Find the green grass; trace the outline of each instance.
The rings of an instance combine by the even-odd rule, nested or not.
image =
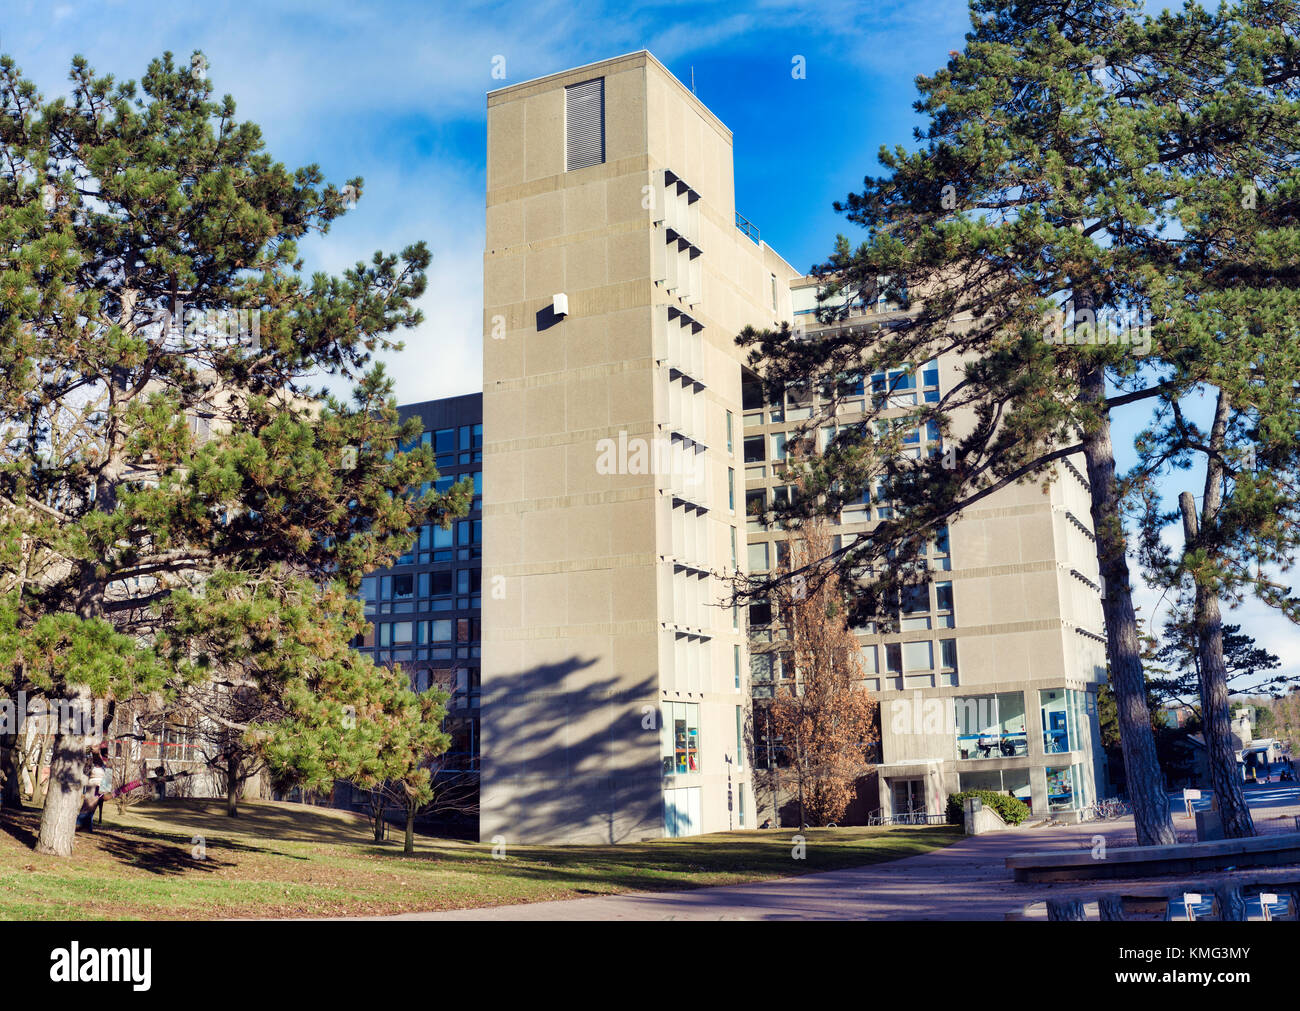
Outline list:
[[[806,858],[792,859],[792,831],[742,831],[614,846],[516,846],[507,848],[506,859],[493,859],[490,845],[419,837],[415,856],[403,857],[400,840],[375,845],[363,818],[330,809],[271,803],[245,803],[238,819],[226,818],[222,802],[171,801],[138,805],[120,814],[111,805],[94,835],[78,834],[74,856],[66,860],[33,853],[39,812],[0,815],[0,919],[203,918],[367,915],[497,905],[633,891],[658,891],[744,882],[877,863],[922,853],[956,842],[961,832],[952,827],[806,829]],[[201,837],[205,859],[191,855]]]

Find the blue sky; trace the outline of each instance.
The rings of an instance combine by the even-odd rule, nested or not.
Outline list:
[[[915,77],[945,64],[949,50],[961,48],[968,23],[966,0],[816,0],[763,0],[745,5],[671,0],[630,9],[619,3],[443,3],[264,0],[260,3],[110,0],[70,3],[6,0],[0,45],[50,97],[65,92],[70,57],[80,52],[100,71],[138,80],[150,59],[169,49],[182,58],[203,49],[217,93],[233,95],[240,117],[260,123],[272,154],[292,167],[314,161],[337,183],[360,174],[367,184],[358,206],[322,239],[303,244],[311,267],[336,271],[380,249],[391,251],[423,238],[434,253],[423,328],[407,336],[407,349],[391,366],[400,400],[413,402],[479,389],[484,206],[485,94],[493,89],[645,47],[688,85],[693,69],[696,93],[734,133],[736,207],[793,266],[804,271],[827,256],[837,231],[858,238],[830,206],[876,170],[880,145],[911,144]],[[1300,634],[1262,607],[1251,605],[1234,617],[1293,670]],[[1117,418],[1116,445],[1127,464],[1135,421]],[[1144,588],[1138,602],[1149,615],[1157,602]],[[806,78],[790,74],[795,56],[805,60]],[[491,74],[504,57],[505,79]]]

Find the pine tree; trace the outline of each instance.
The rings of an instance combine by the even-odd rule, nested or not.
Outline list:
[[[1057,460],[1079,453],[1085,465],[1102,582],[1108,658],[1139,842],[1172,844],[1174,835],[1150,728],[1121,504],[1125,488],[1116,473],[1109,414],[1117,408],[1184,393],[1208,374],[1212,363],[1183,333],[1197,298],[1216,295],[1225,280],[1188,255],[1182,241],[1208,179],[1227,179],[1239,188],[1275,125],[1290,115],[1286,91],[1296,76],[1294,47],[1284,31],[1254,31],[1262,10],[1271,24],[1294,4],[1244,4],[1208,12],[1194,5],[1146,18],[1136,2],[1015,2],[974,0],[966,48],[934,75],[918,79],[917,111],[930,118],[917,150],[882,150],[885,171],[838,207],[869,236],[856,250],[842,238],[822,273],[827,282],[823,322],[843,314],[835,306],[887,299],[906,310],[880,325],[831,330],[813,339],[750,330],[741,336],[768,382],[816,384],[833,391],[844,376],[918,365],[944,352],[960,356],[965,366],[942,402],[917,410],[907,424],[937,424],[948,445],[943,456],[914,463],[881,452],[880,440],[869,426],[840,435],[817,479],[831,510],[863,494],[863,477],[884,474],[899,516],[843,553],[842,564],[852,571],[888,564],[896,581],[931,531],[974,503],[1017,480],[1051,481]]]
[[[167,54],[151,63],[138,86],[96,74],[80,56],[72,61],[70,97],[45,101],[8,57],[0,63],[0,342],[0,616],[15,662],[0,667],[0,686],[89,701],[158,690],[174,675],[168,630],[181,592],[193,593],[216,576],[253,579],[272,570],[311,583],[330,602],[409,548],[412,528],[465,513],[471,491],[463,483],[447,495],[428,490],[437,473],[427,447],[405,452],[418,438],[418,422],[399,426],[389,382],[371,359],[377,349],[400,349],[397,332],[417,325],[429,254],[422,242],[360,263],[338,276],[304,275],[296,243],[311,232],[323,233],[361,197],[362,179],[328,185],[316,165],[290,171],[269,156],[256,124],[238,121],[231,97],[215,100],[202,53],[183,64]],[[273,734],[267,749],[308,780],[362,752],[355,740],[338,741],[339,698],[361,696],[370,672],[346,654],[345,621],[319,631],[327,665],[287,685],[296,742]],[[69,855],[85,745],[101,727],[58,735],[38,849]],[[308,385],[331,376],[355,390],[346,405]],[[317,707],[312,696],[323,683],[331,688]]]

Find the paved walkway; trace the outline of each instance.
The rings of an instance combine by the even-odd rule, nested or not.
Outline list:
[[[942,919],[997,920],[1031,902],[1075,895],[1090,897],[1116,886],[1116,882],[1087,882],[1052,885],[1013,882],[1004,858],[1017,852],[1091,848],[1099,834],[1112,846],[1133,842],[1132,819],[1109,822],[1021,828],[964,839],[951,846],[922,855],[876,865],[740,885],[661,893],[639,893],[430,913],[404,914],[390,918],[401,920],[581,921],[590,920],[918,920]],[[1283,797],[1275,790],[1249,799],[1268,809],[1268,817],[1300,810],[1300,797],[1293,786]],[[1175,878],[1123,882],[1125,889],[1139,890],[1144,884],[1167,887]],[[1194,821],[1181,812],[1175,814],[1175,826],[1181,835],[1195,830]],[[1270,876],[1270,872],[1257,870],[1243,873],[1258,878]],[[1294,867],[1282,874],[1295,878]]]
[[[402,914],[395,919],[437,920],[709,920],[728,919],[799,920],[952,918],[957,907],[971,919],[1000,919],[1017,901],[1006,893],[1015,886],[1008,879],[1002,859],[1014,852],[1056,846],[1078,847],[1090,834],[1072,828],[1016,830],[966,839],[937,851],[883,864],[748,884],[663,893],[637,893],[434,913]]]

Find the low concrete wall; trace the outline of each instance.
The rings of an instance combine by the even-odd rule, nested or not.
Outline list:
[[[1234,867],[1283,866],[1300,863],[1300,832],[1240,839],[1221,840],[1165,846],[1108,848],[1102,858],[1095,858],[1091,851],[1031,852],[1012,854],[1006,858],[1006,866],[1013,871],[1015,881],[1040,882],[1152,876],[1166,874],[1188,874]]]
[[[967,798],[964,802],[964,811],[965,833],[969,835],[977,835],[1006,829],[1006,823],[995,810],[982,804],[978,798]]]

